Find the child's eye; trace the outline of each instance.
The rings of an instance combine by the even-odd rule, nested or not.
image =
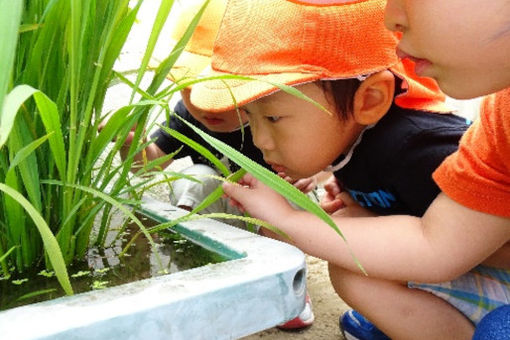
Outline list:
[[[281,117],[277,116],[266,116],[266,119],[273,123],[278,121]]]

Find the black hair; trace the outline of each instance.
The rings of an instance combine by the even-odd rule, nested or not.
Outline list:
[[[342,119],[347,119],[349,114],[353,113],[354,96],[360,85],[361,81],[354,78],[352,79],[326,80],[318,81],[318,85],[322,88],[328,100],[332,100],[337,112]]]
[[[349,79],[327,80],[317,81],[318,86],[322,88],[328,100],[332,100],[337,112],[341,119],[346,119],[353,113],[354,97],[362,82],[354,77]],[[399,77],[395,77],[395,97],[403,91],[401,88],[402,81]]]

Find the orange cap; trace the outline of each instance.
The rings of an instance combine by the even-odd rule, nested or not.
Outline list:
[[[197,25],[191,38],[172,68],[168,76],[169,79],[175,82],[185,79],[194,78],[201,73],[210,65],[213,52],[213,47],[225,9],[227,0],[210,0]],[[183,36],[191,22],[204,4],[205,0],[194,1],[186,0],[186,1],[172,25],[170,36],[172,45],[175,45]],[[159,58],[155,58],[157,62]]]
[[[268,82],[296,85],[321,79],[343,79],[361,77],[397,66],[397,75],[404,78],[412,96],[423,94],[426,98],[420,98],[420,102],[427,98],[434,102],[426,106],[430,109],[438,106],[438,97],[442,103],[444,99],[436,84],[435,90],[429,83],[422,87],[415,75],[408,77],[395,52],[398,39],[396,35],[385,28],[384,19],[385,0],[325,0],[319,1],[291,0],[229,0],[214,48],[211,75],[234,74],[252,77],[261,81],[231,80],[213,80],[195,84],[191,94],[191,101],[196,106],[209,111],[222,111],[234,108],[233,95],[238,107],[279,90],[276,86]],[[413,99],[399,101],[406,105],[413,104]]]

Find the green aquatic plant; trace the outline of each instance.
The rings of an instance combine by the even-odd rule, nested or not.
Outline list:
[[[66,267],[76,259],[83,257],[91,244],[103,244],[108,229],[111,207],[123,207],[127,203],[135,206],[140,199],[141,184],[131,185],[128,174],[132,158],[119,165],[114,163],[114,156],[120,147],[118,142],[109,150],[110,141],[115,137],[125,138],[133,124],[144,125],[153,102],[134,102],[111,113],[105,128],[98,134],[98,126],[104,120],[103,107],[107,89],[120,75],[114,71],[114,65],[134,24],[143,0],[137,0],[131,8],[129,0],[108,1],[90,0],[0,0],[0,43],[3,51],[0,66],[0,276],[9,277],[13,271],[20,273],[31,267],[42,265],[54,271],[67,294],[72,294]],[[147,68],[147,62],[174,1],[162,0],[135,84],[137,88]],[[157,79],[146,93],[154,93],[162,76],[155,72]],[[91,239],[92,230],[100,216],[98,238]]]

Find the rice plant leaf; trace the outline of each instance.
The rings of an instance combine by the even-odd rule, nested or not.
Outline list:
[[[56,104],[41,91],[36,91],[34,94],[34,98],[42,121],[49,136],[49,143],[56,166],[61,178],[65,178],[66,170],[66,155],[64,139],[62,131],[62,127],[60,121],[60,116]]]
[[[5,197],[6,218],[6,222],[10,225],[15,225],[16,227],[11,230],[16,240],[21,239],[23,257],[27,260],[32,257],[32,253],[27,244],[28,242],[25,228],[26,224],[24,217],[22,213],[22,209],[13,198]],[[48,136],[44,136],[17,151],[15,156],[11,162],[5,176],[5,184],[15,190],[19,190],[18,183],[19,181],[16,175],[15,168],[28,157],[32,154],[32,152],[48,139]],[[40,209],[39,193],[38,186],[36,192],[29,192],[33,204],[38,209]]]
[[[59,114],[55,103],[39,90],[27,85],[19,85],[12,90],[5,99],[3,114],[0,120],[0,149],[7,139],[12,129],[17,113],[22,105],[29,97],[33,96],[40,114],[41,118],[46,129],[47,134],[50,135],[49,142],[57,168],[61,176],[64,176],[66,167],[64,138],[63,137]]]
[[[32,204],[39,212],[42,206],[41,199],[41,191],[39,179],[40,175],[39,171],[40,167],[38,160],[35,154],[29,153],[24,156],[23,162],[19,162],[17,165],[19,174],[20,174],[22,179],[24,188]],[[24,117],[19,117],[19,123],[15,124],[10,134],[8,142],[10,151],[16,150],[17,151],[22,150],[27,145],[31,144],[33,141],[33,137],[29,130]],[[15,186],[9,185],[14,188],[17,188],[17,183]],[[16,158],[13,153],[11,157]]]
[[[9,136],[11,131],[14,124],[15,119],[20,107],[36,90],[33,90],[30,86],[26,85],[21,85],[14,88],[5,98],[5,99],[0,117],[0,148],[2,148]]]
[[[91,160],[97,160],[101,153],[110,142],[114,140],[119,130],[127,123],[128,119],[128,113],[132,110],[133,106],[126,106],[118,110],[110,117],[96,137],[91,142],[90,149],[89,164],[92,163]]]
[[[9,86],[16,51],[16,47],[18,39],[18,31],[22,16],[23,0],[0,0],[0,51],[2,51],[2,56],[0,59],[0,110],[3,108],[3,102]],[[2,111],[0,111],[0,122],[4,114]],[[0,143],[0,148],[4,144]],[[0,138],[3,136],[0,133]]]
[[[73,295],[73,290],[70,283],[68,274],[63,256],[57,241],[46,222],[36,209],[20,193],[4,184],[0,182],[0,191],[2,191],[18,202],[32,219],[40,234],[44,244],[46,252],[55,272],[57,278],[62,287],[67,295]]]
[[[16,301],[20,301],[31,298],[33,297],[51,293],[56,291],[56,289],[55,288],[51,288],[49,289],[40,290],[33,292],[31,292],[27,294],[23,295],[16,299]]]
[[[119,79],[121,83],[123,83],[127,85],[137,93],[141,95],[141,97],[146,99],[149,100],[156,100],[156,98],[150,94],[139,87],[138,87],[120,72],[114,72],[115,76]]]
[[[189,221],[204,219],[208,218],[213,219],[233,219],[242,221],[251,224],[260,226],[272,231],[277,234],[281,235],[285,238],[290,239],[288,235],[277,228],[262,220],[246,216],[242,216],[229,214],[225,213],[210,213],[208,214],[192,214],[194,215],[187,214],[171,221],[161,223],[149,229],[149,233],[155,233],[159,231],[171,228],[177,225],[177,224]]]
[[[46,135],[32,142],[28,145],[17,151],[15,156],[11,162],[10,163],[8,173],[14,170],[14,168],[28,157],[34,151],[43,143],[50,137]]]
[[[75,184],[65,184],[60,181],[50,180],[46,180],[41,182],[54,185],[58,185],[72,187],[79,190],[86,192],[93,195],[110,204],[118,209],[133,221],[140,229],[142,233],[146,236],[148,241],[153,249],[156,249],[156,246],[150,234],[142,223],[123,203],[108,195],[93,188]],[[158,256],[156,251],[156,256],[158,261],[162,267],[161,261]]]
[[[135,6],[128,10],[128,13],[115,26],[112,39],[104,57],[103,65],[100,78],[102,80],[110,79],[109,75],[113,72],[113,66],[118,58],[136,19],[136,16],[143,1],[144,0],[138,0]],[[106,93],[105,88],[112,84],[104,81],[99,85],[103,87],[98,91],[101,93]],[[101,103],[104,101],[104,96],[98,97],[97,101]],[[120,8],[125,8],[123,3]]]
[[[209,4],[210,0],[206,0],[200,9],[190,23],[181,38],[176,44],[172,50],[167,58],[160,64],[156,70],[154,78],[149,87],[148,90],[149,93],[155,93],[163,82],[178,58],[191,38],[197,25],[201,18],[206,8]]]
[[[162,125],[157,125],[162,129],[176,139],[187,145],[194,150],[198,152],[213,164],[224,176],[229,176],[230,172],[226,166],[211,152],[203,146],[184,135],[175,130]]]
[[[188,215],[196,214],[202,210],[206,208],[222,197],[223,193],[224,194],[223,189],[221,184],[212,192],[196,207]],[[246,170],[240,169],[227,178],[229,181],[236,182],[240,179],[246,174]]]
[[[170,154],[166,155],[158,158],[145,164],[144,165],[141,169],[137,171],[135,175],[139,175],[143,173],[145,173],[152,170],[153,169],[157,169],[161,164],[166,162],[174,158],[174,155]]]
[[[10,254],[11,253],[17,248],[20,246],[12,246],[6,253],[1,256],[0,257],[0,262],[6,261],[5,260]]]
[[[159,35],[161,32],[172,7],[174,2],[173,0],[162,0],[155,19],[153,26],[146,48],[139,70],[135,84],[135,88],[138,88],[140,84],[153,52],[157,42]],[[134,100],[135,91],[133,91],[130,102]],[[151,93],[150,91],[147,92]]]
[[[23,33],[36,30],[40,28],[42,26],[39,24],[23,24],[25,25],[20,25],[19,32],[19,33]]]

